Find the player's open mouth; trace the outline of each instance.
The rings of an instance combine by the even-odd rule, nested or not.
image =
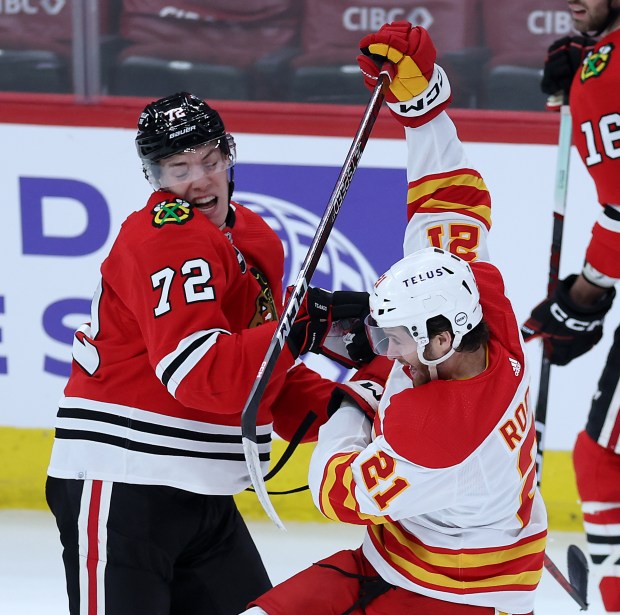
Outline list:
[[[204,197],[194,200],[194,205],[200,209],[204,211],[212,209],[217,205],[217,197],[212,196],[210,197]]]
[[[579,5],[569,5],[569,12],[570,10],[572,16],[577,17],[585,15],[586,11],[584,8]]]

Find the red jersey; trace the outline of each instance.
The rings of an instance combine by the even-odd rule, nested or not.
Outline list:
[[[575,74],[570,93],[570,104],[573,121],[573,139],[581,157],[595,183],[599,201],[605,207],[594,227],[592,239],[586,255],[587,261],[599,272],[610,278],[620,279],[620,113],[619,109],[620,93],[620,30],[616,30],[601,39],[585,59],[581,69]]]
[[[101,268],[101,280],[92,302],[91,323],[81,326],[74,337],[72,370],[57,417],[55,442],[48,474],[61,478],[84,478],[172,486],[199,493],[234,494],[250,485],[241,441],[240,416],[254,380],[276,328],[282,305],[283,247],[276,234],[259,215],[238,204],[231,204],[226,228],[219,230],[203,214],[175,195],[159,191],[151,196],[146,206],[128,217]],[[284,438],[289,438],[310,410],[323,421],[334,384],[295,362],[285,346],[261,402],[257,425],[258,445],[265,472],[268,468],[272,427]],[[316,437],[317,424],[305,439]]]

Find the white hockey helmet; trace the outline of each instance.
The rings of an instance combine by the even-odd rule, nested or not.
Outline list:
[[[378,279],[369,298],[370,313],[366,320],[368,337],[375,353],[391,356],[403,355],[416,350],[420,361],[427,365],[436,365],[444,361],[455,352],[464,336],[482,321],[483,315],[478,288],[472,271],[468,263],[457,256],[438,248],[431,247],[419,250],[400,260]],[[437,316],[443,316],[449,321],[454,335],[451,350],[441,358],[433,360],[423,358],[424,347],[430,342],[426,321]],[[397,347],[390,350],[390,345]]]

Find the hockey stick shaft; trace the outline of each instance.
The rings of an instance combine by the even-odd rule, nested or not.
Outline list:
[[[265,511],[278,527],[285,529],[269,498],[261,471],[257,440],[256,422],[260,401],[305,295],[326,243],[358,165],[383,101],[383,84],[387,78],[386,74],[381,73],[366,109],[337,180],[335,186],[296,281],[287,301],[275,332],[258,372],[249,396],[241,415],[242,438],[244,453],[252,484]]]
[[[566,197],[568,193],[568,174],[570,159],[570,152],[572,141],[572,122],[569,105],[565,103],[560,110],[560,129],[556,167],[553,206],[553,229],[551,239],[551,253],[549,259],[549,277],[547,285],[547,296],[551,296],[558,284],[560,268],[560,258],[562,250],[562,237],[564,229],[564,215],[566,211]],[[549,381],[551,374],[551,362],[543,353],[540,371],[540,380],[535,412],[536,436],[538,447],[536,458],[536,469],[539,488],[542,478],[542,467],[544,448],[545,429],[547,421],[547,406],[549,398]],[[551,575],[571,597],[584,610],[588,608],[585,592],[581,591],[566,578],[546,553],[543,565]]]
[[[551,296],[558,283],[564,220],[568,187],[568,178],[572,137],[572,120],[569,107],[565,100],[560,109],[560,125],[557,156],[554,196],[553,226],[549,268],[547,295]],[[538,446],[536,462],[537,470],[537,479],[539,487],[541,483],[544,448],[544,441],[549,391],[551,363],[543,351],[537,401],[535,411],[536,438]],[[583,610],[587,609],[586,595],[566,578],[546,553],[544,559],[544,566],[553,577],[580,606]]]
[[[568,104],[563,104],[560,113],[560,125],[554,195],[554,206],[552,239],[550,257],[547,296],[551,296],[558,283],[564,219],[568,186],[568,177],[572,136],[572,120]],[[543,351],[537,401],[535,411],[536,432],[538,448],[536,463],[538,484],[540,485],[544,450],[544,442],[549,392],[551,364]]]

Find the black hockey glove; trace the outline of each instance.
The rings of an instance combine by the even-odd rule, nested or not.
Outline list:
[[[559,282],[554,294],[534,308],[529,318],[521,327],[521,332],[526,342],[539,337],[542,338],[544,354],[552,364],[565,365],[588,351],[599,342],[602,336],[604,318],[611,307],[615,294],[615,289],[611,289],[593,306],[585,307],[575,304],[570,297],[569,291],[577,276],[574,274]]]
[[[368,313],[366,313],[358,319],[353,320],[350,330],[343,336],[343,341],[345,345],[348,356],[357,364],[364,364],[369,362],[377,356],[374,352],[367,337],[364,320]]]
[[[287,341],[294,355],[298,356],[307,352],[322,354],[340,362],[347,367],[352,367],[358,362],[350,357],[347,352],[340,352],[329,348],[330,344],[325,346],[326,339],[332,328],[332,322],[339,321],[346,324],[350,321],[363,320],[369,311],[368,304],[368,293],[351,291],[336,291],[332,293],[316,287],[309,287],[289,334]],[[355,350],[362,345],[361,341],[357,341],[350,331],[350,346],[355,342]],[[294,288],[290,286],[287,290],[287,298]],[[365,339],[365,333],[362,329],[363,334]]]
[[[548,49],[547,55],[544,66],[541,84],[541,90],[546,94],[551,96],[561,92],[568,96],[574,75],[581,66],[587,53],[596,43],[595,39],[584,36],[575,36],[571,37],[564,37],[554,42]]]

